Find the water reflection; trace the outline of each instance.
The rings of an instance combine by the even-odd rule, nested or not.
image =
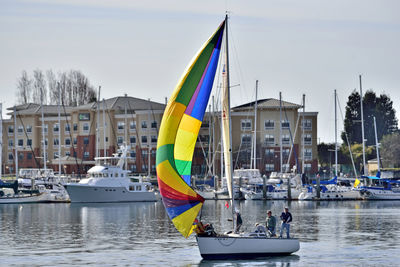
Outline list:
[[[360,264],[396,265],[400,260],[398,240],[400,236],[398,224],[400,220],[400,201],[391,201],[367,202],[359,201],[337,202],[310,202],[260,201],[242,201],[236,203],[243,216],[243,230],[253,230],[256,222],[265,223],[266,211],[270,209],[277,218],[287,205],[293,215],[292,234],[302,242],[300,251],[289,257],[270,258],[248,261],[202,261],[194,237],[185,239],[176,231],[168,217],[161,202],[149,203],[79,204],[22,204],[0,205],[0,250],[6,257],[1,264],[7,266],[15,266],[36,264],[53,266],[62,264],[83,266],[87,264],[104,265],[148,265],[187,266],[195,265],[208,266],[245,266],[250,265],[283,266],[319,264],[324,265],[345,265],[354,264],[354,258]],[[218,233],[232,229],[232,211],[225,207],[225,201],[206,201],[201,215],[204,222],[212,223]]]

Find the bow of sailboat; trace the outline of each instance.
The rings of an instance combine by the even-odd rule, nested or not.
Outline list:
[[[183,74],[167,105],[161,122],[157,146],[156,162],[157,178],[160,191],[164,205],[169,216],[176,228],[183,236],[187,237],[193,232],[193,223],[202,206],[204,199],[190,187],[192,159],[197,138],[211,91],[218,63],[225,24],[224,20],[216,31],[202,47],[193,59],[186,70]]]

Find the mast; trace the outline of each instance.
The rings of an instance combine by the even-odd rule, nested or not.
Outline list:
[[[214,94],[212,97],[212,151],[213,155],[212,160],[212,175],[214,179],[214,189],[216,189],[215,171],[215,164],[214,166],[215,160],[215,109]]]
[[[61,105],[61,88],[59,83],[57,83],[58,87],[58,92],[59,96],[58,101],[58,122],[59,128],[58,135],[59,139],[58,150],[58,177],[60,182],[61,174]]]
[[[128,128],[127,115],[127,94],[125,94],[125,98],[124,113],[125,111],[124,120],[124,133],[125,147],[127,147],[128,141],[127,132]],[[128,170],[128,167],[127,156],[125,156],[124,161],[124,169],[127,170]]]
[[[338,175],[338,152],[337,135],[337,97],[336,88],[334,91],[334,98],[335,116],[335,177],[339,176]]]
[[[103,156],[106,157],[106,130],[105,111],[106,107],[105,104],[105,100],[103,97],[103,145],[104,143],[103,152]]]
[[[375,138],[376,145],[377,161],[378,169],[378,173],[380,173],[380,161],[379,150],[379,146],[377,134],[376,120],[375,116],[373,116],[374,122]]]
[[[257,129],[257,102],[258,84],[258,80],[256,80],[255,98],[255,102],[254,117],[254,132],[253,149],[253,168],[256,169],[256,147]]]
[[[44,170],[46,174],[47,165],[46,160],[47,162],[46,151],[45,134],[44,122],[43,97],[43,89],[41,89],[41,111],[42,129],[42,136],[43,148],[43,152]]]
[[[96,157],[99,157],[100,145],[100,138],[99,131],[100,113],[100,109],[99,105],[100,101],[100,93],[101,87],[100,85],[98,91],[97,104],[96,102],[97,110],[96,114],[97,112],[96,135]]]
[[[147,130],[148,136],[148,167],[148,177],[150,177],[151,171],[150,169],[151,165],[151,161],[150,163],[151,157],[150,152],[151,154],[151,148],[150,144],[151,140],[150,131],[151,124],[150,117],[150,97],[148,100],[149,106],[148,115],[148,119],[149,123]]]
[[[362,134],[362,140],[363,158],[363,165],[364,175],[367,175],[366,165],[365,150],[365,145],[364,128],[363,110],[363,101],[362,84],[361,75],[359,75],[360,91],[360,100],[361,112],[361,116]]]
[[[280,132],[279,130],[280,138],[280,171],[282,174],[283,168],[283,156],[282,149],[283,151],[282,138],[282,94],[283,93],[279,92],[279,96],[280,114]]]
[[[2,122],[3,124],[2,119],[2,103],[0,103],[0,179],[2,176],[2,166],[3,168],[2,159],[2,154],[3,140],[2,142],[3,138],[3,131]]]
[[[14,107],[14,138],[15,156],[15,165],[16,179],[18,179],[18,154],[17,133],[17,122],[16,115],[17,117],[16,108],[16,104]]]
[[[222,101],[222,118],[223,122],[222,126],[223,133],[225,161],[225,170],[227,185],[231,200],[232,212],[233,219],[234,217],[235,208],[234,197],[234,183],[232,177],[233,170],[232,159],[232,146],[231,148],[232,140],[231,122],[230,105],[230,93],[229,86],[230,88],[229,71],[229,57],[228,34],[228,16],[226,13],[225,22],[225,56],[226,70],[225,75],[223,80]]]
[[[302,174],[306,173],[305,172],[305,94],[303,94],[303,106],[302,123]],[[296,128],[297,130],[297,127]]]

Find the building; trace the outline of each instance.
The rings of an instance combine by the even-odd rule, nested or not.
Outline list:
[[[155,157],[158,129],[165,106],[159,103],[126,96],[122,96],[101,101],[98,106],[96,102],[74,107],[60,107],[60,125],[58,115],[59,107],[52,105],[27,104],[16,106],[14,115],[14,107],[8,108],[11,119],[3,120],[3,173],[15,173],[16,161],[14,160],[16,147],[18,152],[18,168],[44,168],[45,163],[43,151],[46,151],[46,167],[59,172],[59,158],[62,166],[61,172],[66,173],[84,174],[93,165],[95,156],[110,156],[115,153],[119,145],[126,144],[131,146],[131,152],[127,167],[135,173],[147,173],[150,165],[150,172],[155,173]],[[42,124],[42,111],[44,120]],[[16,119],[16,128],[15,126],[14,116]],[[45,144],[43,148],[43,139]]]
[[[126,95],[75,107],[60,107],[60,125],[58,115],[59,107],[55,105],[28,104],[16,106],[14,115],[14,107],[8,108],[11,118],[3,121],[3,157],[2,161],[3,173],[15,173],[15,147],[18,152],[18,168],[44,168],[44,151],[46,151],[46,166],[58,172],[60,160],[62,173],[84,174],[94,163],[94,158],[98,156],[111,156],[119,146],[125,143],[131,147],[127,168],[136,174],[148,174],[155,175],[155,156],[158,132],[165,105],[147,100],[130,97]],[[256,167],[264,174],[268,175],[272,172],[303,170],[302,161],[304,156],[304,172],[311,174],[318,172],[317,151],[317,112],[300,112],[301,105],[282,101],[282,110],[281,112],[279,100],[271,98],[257,101],[257,119],[256,124],[254,111],[255,101],[232,108],[232,139],[234,168],[251,168],[255,124],[256,126]],[[220,112],[206,112],[195,149],[192,164],[192,174],[201,177],[208,175],[221,175],[221,147]],[[43,112],[43,128],[42,125],[42,110]],[[282,145],[282,161],[281,158],[281,143]],[[279,134],[282,126],[282,135]]]

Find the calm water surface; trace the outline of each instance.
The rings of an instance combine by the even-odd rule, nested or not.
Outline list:
[[[279,214],[284,206],[288,205],[293,215],[292,232],[301,242],[301,249],[293,256],[246,261],[202,261],[194,237],[185,239],[174,228],[168,218],[161,202],[151,203],[85,204],[24,204],[0,205],[0,247],[1,255],[0,266],[81,266],[85,265],[102,266],[243,266],[308,266],[312,265],[327,266],[351,266],[384,265],[398,266],[400,262],[400,232],[399,228],[400,218],[400,201],[370,202],[355,201],[341,202],[295,202],[289,203],[281,201],[241,201],[240,208],[244,222],[242,230],[253,230],[255,222],[264,222],[266,210],[271,209],[275,215]],[[202,216],[204,222],[211,222],[218,231],[222,232],[230,229],[232,224],[227,219],[231,217],[230,211],[225,208],[225,201],[206,201]]]

